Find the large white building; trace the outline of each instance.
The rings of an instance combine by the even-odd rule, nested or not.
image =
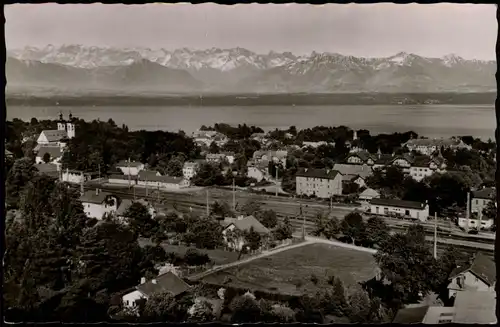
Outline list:
[[[373,198],[370,202],[370,212],[375,215],[392,216],[390,215],[398,216],[404,218],[409,218],[418,220],[422,221],[426,221],[429,216],[429,206],[427,203],[423,203],[411,201],[407,201],[392,199],[387,199]]]
[[[450,139],[411,139],[403,145],[407,147],[411,151],[416,151],[428,156],[442,149],[440,148],[447,149],[457,150],[460,149],[465,149],[470,150],[471,148],[470,146],[464,143],[461,139],[456,139],[452,138]]]
[[[425,156],[415,158],[415,159],[411,165],[409,172],[410,176],[416,181],[420,181],[427,177],[431,176],[436,173],[445,173],[447,166],[444,159],[445,158],[437,157],[432,158],[427,156]]]
[[[476,213],[483,212],[483,210],[487,207],[489,203],[495,201],[496,192],[495,188],[484,188],[479,190],[472,193],[471,206],[471,212]]]
[[[67,169],[62,171],[61,176],[61,181],[66,182],[74,184],[80,184],[89,181],[98,176],[98,173],[94,172],[88,172],[84,173],[83,171],[71,170]]]
[[[185,162],[183,166],[183,177],[188,180],[191,180],[196,174],[199,168],[199,164],[196,162]]]
[[[305,169],[300,169],[296,174],[296,191],[297,195],[305,195],[309,196],[314,195],[319,198],[329,198],[335,195],[342,195],[342,175],[338,171],[326,169],[317,169],[307,168]]]

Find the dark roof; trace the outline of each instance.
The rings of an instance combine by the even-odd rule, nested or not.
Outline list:
[[[187,291],[191,287],[180,278],[171,272],[166,273],[161,275],[152,280],[138,286],[137,285],[137,290],[146,295],[146,296],[150,296],[159,293],[168,292],[175,296],[179,295]],[[155,279],[156,283],[152,283]]]
[[[57,169],[57,165],[49,163],[48,164],[42,163],[44,164],[38,164],[34,165],[35,168],[42,174],[43,174],[54,177],[59,177],[59,172]]]
[[[394,158],[392,154],[381,154],[375,156],[375,164],[382,165],[386,165],[390,163],[391,163]]]
[[[365,178],[371,175],[373,172],[372,168],[369,166],[364,165],[346,164],[335,164],[332,169],[339,171],[341,174],[346,175],[357,175],[362,177]]]
[[[357,152],[349,154],[347,158],[345,159],[347,159],[350,157],[356,156],[360,158],[363,162],[367,162],[370,158],[371,159],[375,161],[375,156],[366,151],[359,151],[361,152]]]
[[[149,183],[149,181],[154,182],[168,183],[171,184],[177,184],[181,183],[183,179],[182,177],[164,176],[149,176],[147,180]],[[142,181],[146,181],[146,180],[139,177],[138,180]]]
[[[108,196],[112,196],[112,194],[104,191],[99,191],[98,195],[95,190],[88,190],[90,191],[86,191],[80,198],[81,203],[82,202],[98,204],[102,204],[104,201]]]
[[[378,205],[396,207],[405,208],[418,209],[422,209],[425,207],[425,203],[416,202],[412,201],[407,201],[395,199],[381,199],[375,198],[370,201],[370,203],[374,205]]]
[[[129,176],[127,175],[121,175],[113,174],[108,177],[108,179],[115,179],[128,180],[129,178]],[[135,180],[135,176],[130,176],[130,180]]]
[[[58,130],[44,130],[40,133],[43,133],[46,137],[49,142],[56,142],[61,140],[65,138],[67,138],[67,133],[66,131]]]
[[[420,307],[404,308],[399,310],[393,320],[392,323],[410,324],[415,323],[422,323],[425,316],[428,310],[429,306],[422,306]]]
[[[49,153],[50,157],[53,158],[57,158],[62,156],[63,154],[63,152],[60,147],[41,147],[38,152],[37,155],[37,156],[42,157],[46,154],[44,153]]]
[[[488,199],[494,199],[496,194],[496,190],[493,188],[483,188],[483,189],[473,192],[473,198]]]
[[[491,286],[495,284],[496,280],[496,265],[494,261],[488,257],[478,252],[471,264],[460,267],[455,269],[452,273],[450,278],[453,278],[462,273],[466,271],[469,271],[485,282],[487,285]]]
[[[295,176],[302,177],[314,178],[325,179],[333,179],[339,174],[340,174],[338,171],[334,170],[321,169],[307,168],[303,168],[299,170],[298,170]]]
[[[157,171],[149,170],[141,170],[138,175],[140,181],[141,180],[152,180],[150,179],[156,177],[158,173]]]
[[[126,211],[132,204],[133,203],[132,200],[128,199],[123,199],[117,209],[116,214],[119,215],[123,215]]]
[[[234,224],[236,228],[237,228],[242,231],[248,231],[253,227],[254,231],[260,234],[268,234],[270,233],[269,229],[268,229],[264,226],[253,216],[248,216],[241,219],[229,219],[226,221],[230,223],[225,226],[227,227],[232,224]]]
[[[127,162],[129,161],[123,160],[116,164],[117,167],[125,167],[129,166],[132,167],[136,167],[136,168],[144,164],[140,163],[142,162],[133,161]]]
[[[395,162],[393,161],[400,159],[405,160],[409,163],[411,164],[415,161],[415,157],[412,155],[408,153],[404,153],[404,154],[393,156],[391,162]]]

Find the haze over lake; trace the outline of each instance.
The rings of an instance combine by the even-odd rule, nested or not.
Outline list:
[[[423,136],[436,138],[469,135],[486,140],[489,138],[494,139],[495,120],[494,105],[416,105],[409,106],[399,105],[369,106],[353,105],[351,106],[265,106],[231,107],[162,106],[154,107],[103,106],[95,107],[63,107],[53,106],[47,107],[9,106],[7,110],[7,120],[17,118],[28,121],[33,117],[40,119],[57,119],[60,110],[65,114],[71,112],[74,116],[89,121],[94,119],[107,120],[111,118],[120,126],[125,123],[131,130],[162,130],[174,131],[182,130],[189,134],[204,125],[212,125],[216,123],[227,123],[232,125],[243,124],[259,126],[266,131],[277,128],[283,129],[293,125],[300,129],[318,126],[337,126],[342,125],[358,129],[368,129],[372,134],[413,131]]]

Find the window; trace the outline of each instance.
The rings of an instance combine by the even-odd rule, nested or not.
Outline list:
[[[410,210],[405,210],[405,215],[409,216],[410,214]]]

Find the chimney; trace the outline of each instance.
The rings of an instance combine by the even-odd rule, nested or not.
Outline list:
[[[141,285],[145,283],[146,283],[146,278],[145,277],[141,277],[141,282],[140,283]]]
[[[157,284],[157,280],[155,279],[153,279],[152,282],[153,284]]]

